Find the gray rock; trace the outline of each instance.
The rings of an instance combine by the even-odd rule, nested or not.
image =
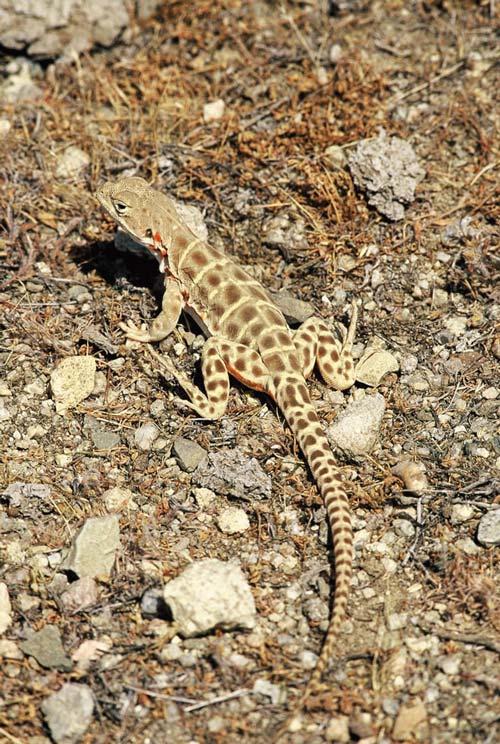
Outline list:
[[[382,214],[392,220],[402,220],[405,213],[404,205],[413,202],[416,186],[424,179],[425,171],[419,164],[411,145],[397,137],[387,138],[385,131],[382,129],[377,139],[363,140],[348,159],[350,171],[357,186],[367,192],[368,202]]]
[[[107,0],[106,4],[97,0],[66,0],[58,2],[51,0],[18,0],[14,3],[10,0],[0,0],[0,44],[11,50],[21,50],[26,49],[28,54],[40,58],[53,58],[63,54],[69,58],[72,52],[85,50],[97,43],[104,46],[111,46],[128,23],[128,12],[125,0]]]
[[[315,311],[311,304],[298,299],[285,289],[278,292],[270,292],[271,299],[275,302],[289,323],[301,323],[313,315]]]
[[[151,617],[158,617],[164,615],[165,611],[165,603],[163,597],[163,591],[161,588],[151,587],[142,594],[140,605],[142,614]]]
[[[45,625],[41,630],[36,632],[29,630],[27,632],[27,640],[20,643],[20,647],[24,653],[35,658],[38,663],[43,667],[49,669],[59,669],[63,671],[70,671],[72,667],[72,662],[65,652],[62,643],[60,632],[57,626],[53,625]]]
[[[91,356],[73,356],[63,359],[53,371],[50,380],[53,397],[55,401],[57,413],[64,413],[67,409],[75,407],[92,393],[95,384],[96,364],[95,359]]]
[[[68,589],[60,595],[59,601],[62,607],[66,612],[71,613],[77,612],[96,603],[98,598],[98,589],[97,584],[93,578],[86,576],[70,584]]]
[[[81,338],[88,341],[98,347],[102,349],[107,353],[111,355],[116,355],[118,352],[118,346],[112,343],[107,336],[104,335],[96,326],[90,325],[81,331]]]
[[[255,694],[261,695],[270,699],[273,705],[278,705],[283,704],[286,700],[286,691],[282,685],[274,684],[264,679],[257,679],[254,683],[252,691]]]
[[[112,449],[120,444],[120,436],[117,432],[112,432],[99,429],[96,429],[91,432],[91,437],[94,447],[100,450],[108,450]]]
[[[174,443],[172,449],[172,453],[183,471],[190,472],[194,471],[207,455],[206,450],[193,441],[183,437],[179,437]]]
[[[167,584],[164,590],[164,599],[171,611],[179,633],[186,638],[204,634],[217,628],[228,630],[240,628],[252,629],[255,624],[255,603],[247,582],[239,566],[234,563],[220,561],[215,559],[209,559],[190,564],[181,575]]]
[[[350,403],[337,419],[327,430],[327,435],[337,447],[349,453],[360,455],[368,453],[376,443],[385,408],[385,400],[381,394],[377,393],[373,395],[367,396],[361,400]]]
[[[66,683],[57,693],[53,694],[43,702],[41,708],[46,720],[52,739],[58,744],[75,744],[84,734],[92,720],[94,705],[94,698],[90,687],[84,684]]]
[[[16,481],[8,486],[3,493],[3,496],[8,499],[11,507],[23,510],[30,504],[26,503],[35,498],[45,501],[50,499],[51,495],[51,489],[47,484],[37,483],[27,483]]]
[[[74,572],[80,578],[86,576],[90,577],[109,576],[114,563],[116,551],[120,545],[119,536],[119,521],[117,516],[113,514],[108,516],[89,518],[74,537],[71,547],[67,555],[61,564],[61,569]]]
[[[249,500],[270,497],[272,490],[272,482],[270,477],[265,473],[256,459],[247,457],[238,447],[208,454],[207,458],[201,463],[193,474],[193,483],[198,486],[210,489],[219,495],[226,495],[245,500]]]
[[[486,513],[481,519],[478,526],[477,538],[480,543],[485,546],[500,545],[500,508],[497,507]]]

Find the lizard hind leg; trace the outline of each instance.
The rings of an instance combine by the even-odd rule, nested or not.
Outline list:
[[[354,367],[352,356],[352,350],[357,320],[357,306],[353,301],[350,325],[342,340],[335,337],[327,325],[322,319],[314,317],[309,318],[294,332],[293,339],[305,377],[310,376],[316,362],[325,383],[337,390],[345,390],[352,386],[355,380]]]
[[[251,388],[259,390],[268,390],[268,372],[260,357],[256,352],[241,344],[212,337],[206,341],[202,351],[201,370],[205,389],[205,393],[196,385],[181,371],[175,365],[168,357],[159,355],[149,347],[149,353],[156,358],[169,375],[173,376],[191,400],[182,402],[204,418],[214,420],[223,416],[227,407],[230,386],[229,379],[229,373]]]

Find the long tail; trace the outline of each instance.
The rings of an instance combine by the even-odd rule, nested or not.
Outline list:
[[[312,404],[303,378],[288,377],[277,386],[275,397],[302,449],[323,498],[327,512],[332,535],[335,565],[335,584],[333,608],[327,633],[316,665],[307,685],[302,702],[317,688],[333,654],[338,633],[345,616],[352,571],[353,541],[351,517],[346,493],[342,485],[341,476],[332,454],[328,441]]]

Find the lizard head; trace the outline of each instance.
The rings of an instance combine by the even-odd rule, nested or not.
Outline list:
[[[125,177],[116,182],[107,182],[96,191],[96,197],[102,206],[125,232],[129,234],[134,240],[153,250],[158,250],[158,243],[153,236],[153,224],[154,216],[152,206],[152,196],[155,192],[144,179],[137,177]]]

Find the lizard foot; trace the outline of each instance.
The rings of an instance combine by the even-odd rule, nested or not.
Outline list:
[[[153,340],[147,328],[148,327],[140,328],[131,321],[130,320],[126,322],[120,322],[119,327],[126,333],[127,339],[143,343],[147,343]]]

